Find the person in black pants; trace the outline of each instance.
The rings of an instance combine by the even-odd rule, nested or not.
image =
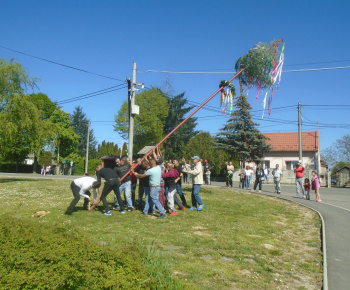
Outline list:
[[[83,209],[84,209],[88,210],[90,201],[90,194],[89,190],[93,189],[94,193],[94,199],[97,199],[97,188],[99,188],[101,184],[101,183],[96,181],[94,178],[90,177],[80,177],[82,178],[75,179],[71,184],[71,188],[74,198],[71,203],[67,209],[65,213],[66,215],[70,215],[72,214],[76,204],[77,204],[82,196],[84,198],[84,202]]]
[[[119,190],[120,182],[117,174],[113,169],[109,168],[104,168],[103,169],[101,165],[98,165],[95,170],[96,170],[97,181],[101,183],[101,178],[104,178],[106,181],[99,201],[98,199],[90,209],[90,211],[91,211],[96,207],[98,203],[102,200],[105,212],[101,214],[107,215],[111,215],[111,214],[108,203],[106,198],[109,193],[113,190],[118,201],[120,206],[120,211],[121,213],[125,213],[124,208],[124,204],[122,201]]]
[[[256,170],[256,177],[254,185],[254,189],[255,191],[259,182],[259,192],[261,191],[262,187],[262,182],[264,175],[264,171],[261,167],[261,164],[259,164],[257,169]]]

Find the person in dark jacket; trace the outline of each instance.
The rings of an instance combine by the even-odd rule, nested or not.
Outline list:
[[[95,170],[96,170],[97,181],[101,183],[101,178],[104,178],[106,182],[105,183],[100,199],[97,200],[90,209],[89,211],[92,211],[96,207],[98,203],[102,200],[104,209],[105,210],[104,215],[111,215],[111,214],[108,203],[106,198],[109,193],[113,190],[119,202],[120,206],[120,211],[121,213],[125,213],[124,208],[123,202],[122,202],[119,190],[119,185],[120,185],[118,176],[116,172],[112,169],[110,168],[104,168],[103,169],[101,165],[98,165]]]
[[[256,176],[254,186],[254,190],[256,190],[258,183],[259,185],[259,192],[261,192],[262,187],[262,183],[264,176],[264,171],[261,166],[261,164],[259,164],[257,169],[256,170]]]

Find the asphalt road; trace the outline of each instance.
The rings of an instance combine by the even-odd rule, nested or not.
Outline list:
[[[308,207],[318,212],[323,220],[324,232],[323,242],[325,255],[324,272],[326,276],[324,280],[324,289],[350,289],[350,276],[349,272],[350,266],[350,233],[349,229],[350,225],[350,188],[321,188],[320,192],[321,196],[322,202],[314,202],[315,196],[313,191],[310,192],[310,195],[313,200],[309,201],[302,198],[295,197],[296,193],[295,189],[295,185],[281,185],[282,194],[275,194],[273,184],[263,184],[262,194],[285,199]],[[61,175],[45,176],[37,174],[26,174],[0,173],[0,177],[27,178],[64,179],[68,179],[72,180],[80,176]],[[222,182],[213,182],[211,186],[223,187],[226,185]],[[234,183],[233,191],[238,189],[238,183]]]

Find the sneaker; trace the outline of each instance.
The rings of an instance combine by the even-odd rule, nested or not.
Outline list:
[[[181,208],[178,209],[180,210],[185,210],[185,207],[181,207]]]
[[[168,215],[170,216],[177,216],[177,212],[173,211],[173,212]]]
[[[164,214],[160,214],[159,218],[166,218],[166,215]]]
[[[103,212],[102,215],[109,215],[110,217],[111,213],[110,211],[106,211],[108,212]]]
[[[131,212],[135,209],[130,207],[126,210],[129,212]]]
[[[261,193],[261,190],[257,191],[260,193]]]
[[[189,210],[197,210],[197,208],[196,207],[193,207],[189,208]]]
[[[121,210],[120,213],[123,214],[125,213],[125,210]]]
[[[120,207],[114,207],[111,209],[116,210],[120,210]]]
[[[197,210],[200,211],[202,211],[204,207],[204,204],[203,204],[199,206]]]

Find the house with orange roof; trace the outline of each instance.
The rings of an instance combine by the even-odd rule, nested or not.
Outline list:
[[[292,132],[288,133],[262,133],[267,138],[266,142],[271,146],[271,152],[266,152],[262,162],[263,168],[268,168],[271,174],[273,168],[275,168],[277,163],[283,172],[282,179],[282,183],[295,183],[295,175],[294,170],[299,160],[299,132]],[[327,165],[321,165],[320,151],[319,132],[318,130],[314,131],[302,132],[302,163],[306,170],[305,173],[305,177],[311,178],[311,171],[315,170],[319,175],[322,186],[326,185],[327,173]],[[236,169],[234,176],[234,180],[238,180],[238,175],[241,171]],[[257,164],[251,162],[246,165],[251,166],[255,171]]]
[[[262,133],[267,139],[267,144],[271,145],[271,151],[266,153],[262,163],[266,168],[275,168],[276,164],[279,164],[282,170],[293,170],[299,160],[299,132],[292,132],[288,133]],[[315,170],[320,172],[321,168],[320,159],[319,131],[312,131],[302,132],[302,163],[305,168],[309,170]]]

